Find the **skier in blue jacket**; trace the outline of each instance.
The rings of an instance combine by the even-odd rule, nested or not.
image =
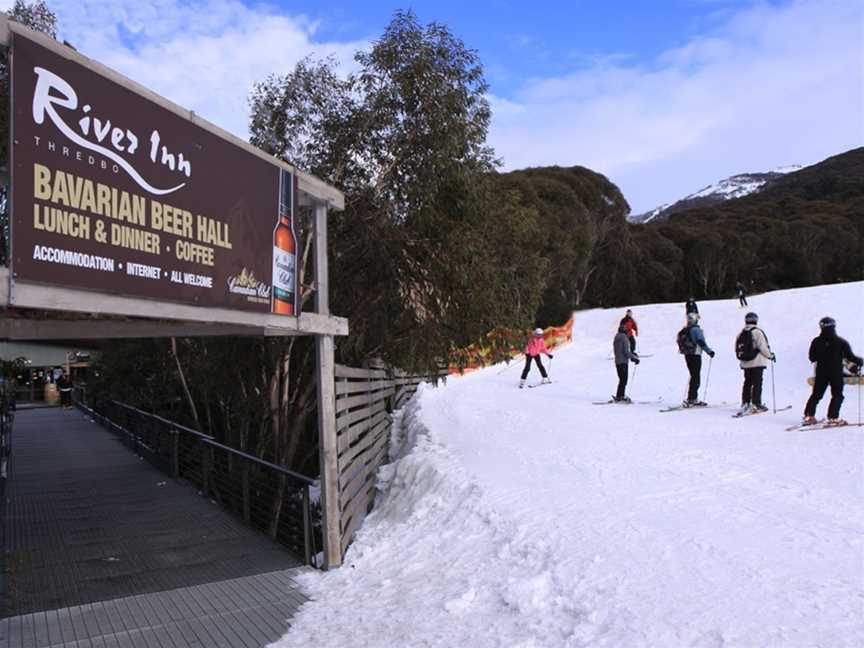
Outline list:
[[[701,382],[702,353],[703,349],[712,359],[715,353],[707,344],[702,330],[698,323],[700,318],[698,313],[692,312],[687,315],[688,321],[685,334],[679,342],[680,351],[684,354],[686,363],[690,376],[689,388],[687,398],[682,405],[686,407],[703,407],[708,404],[698,400],[698,392]]]

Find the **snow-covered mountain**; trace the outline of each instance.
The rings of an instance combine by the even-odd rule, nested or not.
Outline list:
[[[715,406],[695,411],[658,412],[683,398],[689,373],[674,341],[685,315],[683,303],[634,306],[641,363],[631,367],[628,395],[644,404],[599,406],[616,388],[611,342],[623,310],[583,310],[575,315],[572,342],[544,361],[554,382],[537,389],[517,389],[522,361],[451,379],[435,390],[425,385],[397,417],[389,452],[391,462],[379,470],[377,502],[347,553],[342,569],[303,573],[299,578],[309,597],[275,648],[303,645],[335,648],[350,643],[377,648],[399,646],[597,648],[760,646],[784,647],[864,645],[862,546],[864,527],[864,437],[858,427],[790,432],[810,392],[807,350],[822,316],[831,314],[856,353],[862,353],[862,282],[754,294],[745,310],[734,299],[699,302],[706,340],[718,353],[704,360],[700,396]],[[748,309],[758,313],[778,360],[765,374],[763,401],[779,411],[733,420],[741,394],[742,373],[732,349]],[[858,421],[859,388],[849,385],[841,415]],[[816,412],[825,417],[828,394]],[[528,384],[540,383],[534,367]]]
[[[800,165],[791,165],[766,172],[738,174],[712,184],[676,202],[664,204],[648,212],[629,216],[630,221],[636,223],[644,223],[664,220],[673,213],[696,207],[705,207],[712,206],[730,199],[740,198],[759,191],[774,179],[801,169]]]

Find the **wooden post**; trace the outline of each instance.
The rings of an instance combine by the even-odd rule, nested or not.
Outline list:
[[[340,566],[342,561],[341,548],[341,520],[335,411],[334,336],[318,334],[316,338],[318,418],[319,424],[319,444],[324,568],[329,569]],[[314,209],[314,266],[317,289],[315,293],[315,309],[318,314],[329,315],[329,287],[327,249],[327,205],[318,203]]]
[[[311,565],[313,560],[311,539],[312,535],[310,509],[310,500],[309,485],[303,487],[302,496],[303,518],[304,552],[304,565]]]

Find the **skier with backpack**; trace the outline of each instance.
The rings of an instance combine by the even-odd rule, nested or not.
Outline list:
[[[636,348],[636,336],[638,336],[638,326],[632,315],[632,310],[626,310],[624,318],[622,318],[619,324],[619,327],[624,326],[626,330],[626,334],[628,338],[631,352],[635,354]]]
[[[776,361],[776,356],[771,350],[766,336],[762,330],[757,327],[758,317],[757,313],[750,312],[745,315],[745,326],[736,338],[735,347],[736,356],[744,373],[744,382],[742,391],[741,406],[737,416],[766,412],[768,408],[762,403],[762,396],[763,374],[770,361]]]
[[[532,360],[536,362],[542,377],[541,384],[549,383],[551,382],[543,365],[541,360],[540,355],[544,353],[552,360],[553,356],[546,347],[542,328],[537,328],[525,348],[525,365],[520,379],[519,388],[521,389],[525,386],[526,379],[531,367]]]
[[[638,365],[640,361],[637,355],[632,351],[628,340],[627,329],[625,325],[620,325],[613,341],[613,351],[617,374],[619,379],[616,394],[613,398],[613,402],[621,402],[628,403],[632,401],[625,395],[625,391],[628,380],[629,367],[628,362],[632,360],[634,364]]]
[[[701,355],[703,350],[713,359],[715,352],[708,346],[699,323],[699,313],[689,313],[687,326],[681,329],[677,335],[677,341],[679,352],[685,356],[685,360],[690,376],[687,398],[682,404],[684,408],[695,407],[703,407],[708,404],[698,400],[698,392],[701,382],[701,373],[702,359]]]
[[[815,365],[815,378],[812,393],[805,407],[803,425],[812,425],[818,423],[815,417],[816,407],[830,384],[831,390],[831,399],[828,410],[828,425],[844,425],[848,423],[839,417],[840,409],[843,399],[844,380],[843,371],[844,359],[854,364],[855,373],[860,372],[864,360],[853,353],[848,342],[836,334],[836,321],[830,317],[824,317],[819,321],[820,335],[812,340],[809,352],[809,360]]]

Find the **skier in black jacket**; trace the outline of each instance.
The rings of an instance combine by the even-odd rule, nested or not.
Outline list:
[[[843,370],[843,361],[847,360],[854,363],[859,373],[864,360],[853,353],[848,342],[837,335],[835,319],[825,316],[819,323],[821,333],[812,341],[809,351],[809,360],[815,364],[815,378],[812,393],[805,407],[803,424],[808,425],[817,423],[815,416],[816,407],[830,384],[832,397],[828,409],[828,423],[832,425],[846,425],[845,421],[839,418],[840,408],[844,399],[843,394],[844,383]]]
[[[685,305],[685,315],[689,315],[691,312],[699,314],[698,306],[695,300],[695,297],[690,296]]]
[[[745,287],[739,280],[736,284],[736,290],[739,301],[739,306],[743,308],[744,307],[749,305],[746,299]]]

